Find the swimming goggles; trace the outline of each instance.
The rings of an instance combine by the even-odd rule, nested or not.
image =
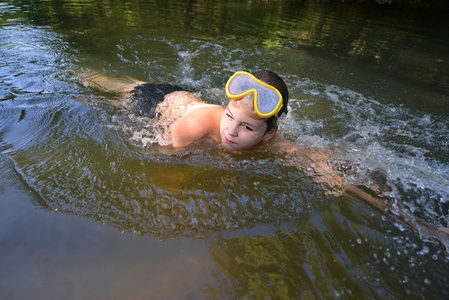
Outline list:
[[[264,118],[268,118],[275,115],[279,116],[283,113],[283,109],[281,110],[283,106],[282,96],[276,88],[261,81],[248,72],[240,71],[231,76],[226,85],[226,94],[230,99],[241,100],[246,96],[252,93],[254,104],[254,109],[258,116]]]

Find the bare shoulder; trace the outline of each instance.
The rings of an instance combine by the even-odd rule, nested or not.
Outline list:
[[[207,134],[218,132],[221,118],[225,109],[218,105],[201,103],[191,107],[185,112],[183,116],[173,123],[171,130],[172,130],[172,139],[174,147],[181,147],[186,146],[192,143],[196,140]]]

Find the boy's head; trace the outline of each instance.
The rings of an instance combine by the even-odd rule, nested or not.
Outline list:
[[[237,99],[231,99],[222,118],[220,126],[220,134],[224,148],[235,151],[240,151],[249,149],[255,146],[261,142],[270,140],[275,134],[277,130],[277,117],[283,113],[287,113],[287,106],[289,97],[287,85],[278,75],[271,71],[267,70],[253,72],[252,74],[255,78],[268,85],[270,89],[274,88],[276,91],[273,101],[280,102],[279,95],[282,95],[282,107],[278,113],[266,118],[260,116],[260,112],[256,113],[253,99],[254,95],[249,94],[243,98]],[[262,101],[262,98],[257,101]]]

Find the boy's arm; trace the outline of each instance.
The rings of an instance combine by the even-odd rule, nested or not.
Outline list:
[[[202,137],[205,133],[204,129],[198,124],[199,122],[191,117],[183,116],[172,124],[171,133],[173,145],[175,148],[179,147],[183,147],[188,145],[192,143],[196,140]]]
[[[428,237],[432,237],[441,240],[447,239],[444,234],[449,234],[449,228],[441,227],[435,228],[423,220],[415,216],[406,214],[403,210],[396,210],[385,201],[386,196],[379,196],[385,192],[373,187],[368,188],[373,192],[369,193],[361,188],[346,182],[342,174],[333,169],[327,162],[330,161],[331,156],[324,153],[303,147],[282,137],[278,137],[277,142],[277,150],[285,153],[289,153],[294,156],[298,156],[302,157],[301,162],[306,164],[302,166],[306,172],[311,172],[315,180],[324,184],[331,189],[325,192],[338,196],[342,194],[351,195],[363,200],[384,212],[388,212],[397,220],[404,223]]]
[[[224,111],[223,107],[216,105],[199,105],[198,107],[194,107],[179,119],[172,124],[171,131],[171,135],[174,148],[187,146],[207,134],[218,131],[219,129],[221,117]]]

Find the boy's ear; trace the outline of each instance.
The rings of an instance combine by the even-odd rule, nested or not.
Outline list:
[[[277,131],[277,126],[273,126],[275,127],[273,128],[266,133],[263,139],[264,141],[268,141],[273,138]]]

